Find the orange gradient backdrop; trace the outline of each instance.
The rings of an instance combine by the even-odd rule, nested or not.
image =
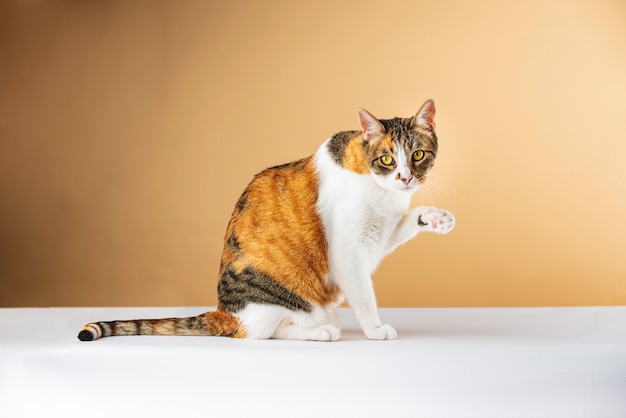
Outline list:
[[[448,236],[422,235],[387,257],[373,277],[380,306],[517,306],[626,304],[626,24],[626,7],[622,1],[358,1],[324,2],[270,1],[91,1],[75,2],[5,1],[0,7],[0,306],[216,305],[217,273],[224,231],[235,201],[252,176],[261,169],[309,155],[334,131],[357,129],[356,109],[363,106],[379,118],[413,115],[427,97],[436,100],[440,150],[430,191],[416,195],[413,203],[446,207],[457,215],[457,228]]]

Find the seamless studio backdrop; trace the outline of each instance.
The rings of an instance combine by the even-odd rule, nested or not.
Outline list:
[[[626,7],[623,1],[350,1],[322,1],[305,3],[285,1],[85,1],[81,2],[5,1],[0,6],[0,306],[171,306],[216,304],[217,273],[225,228],[237,197],[258,170],[309,155],[333,132],[357,129],[356,109],[363,106],[379,118],[413,115],[428,97],[436,100],[440,150],[432,179],[435,185],[414,197],[414,204],[449,208],[457,217],[457,228],[447,236],[421,235],[386,258],[373,277],[380,306],[537,306],[626,304],[626,114]]]

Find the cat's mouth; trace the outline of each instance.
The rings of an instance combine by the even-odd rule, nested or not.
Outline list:
[[[418,182],[417,181],[413,181],[409,183],[404,183],[396,184],[396,189],[403,192],[410,192],[410,193],[414,192],[418,190],[420,186]]]

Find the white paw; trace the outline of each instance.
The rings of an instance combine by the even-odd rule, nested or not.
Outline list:
[[[421,208],[417,221],[419,228],[423,231],[429,231],[441,234],[447,234],[455,227],[455,219],[453,215],[446,210],[428,207]]]
[[[336,341],[341,337],[341,332],[339,328],[333,325],[325,325],[320,328],[319,335],[319,341]]]
[[[387,324],[385,324],[370,330],[365,330],[366,338],[374,340],[385,340],[396,339],[397,333],[395,329]]]

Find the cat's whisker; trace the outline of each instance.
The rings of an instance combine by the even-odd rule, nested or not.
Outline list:
[[[432,184],[432,192],[443,202],[444,206],[450,208],[450,209],[454,209],[454,205],[450,202],[443,191],[437,188],[436,184]]]
[[[431,185],[433,192],[437,195],[443,200],[446,205],[453,207],[456,203],[456,198],[451,191],[446,188],[443,184],[434,181],[429,185]]]
[[[428,183],[425,183],[423,188],[429,199],[428,200],[429,206],[433,206],[436,205],[435,198],[434,200],[434,195],[432,191],[432,185]]]
[[[457,209],[458,203],[458,191],[457,193],[453,193],[453,191],[448,189],[447,189],[441,185],[438,185],[438,186],[442,193],[446,196],[448,200],[450,205],[450,209],[455,210]]]
[[[440,178],[457,183],[457,184],[461,185],[462,183],[461,181],[445,175],[433,173],[429,173],[428,176],[430,178],[435,177]]]
[[[420,200],[425,200],[429,197],[428,195],[427,184],[422,184],[418,190]]]
[[[448,176],[437,174],[429,174],[428,176],[429,182],[435,183],[436,185],[447,188],[445,190],[450,190],[458,194],[462,189],[463,183],[460,181]]]
[[[433,179],[429,179],[429,181],[422,186],[425,192],[430,198],[432,205],[436,206],[435,200],[441,200],[445,206],[454,209],[456,201],[456,199],[452,192],[445,187],[447,186],[440,183]]]
[[[435,201],[431,192],[430,187],[428,183],[425,183],[421,189],[426,196],[427,198],[427,205],[430,206],[435,206]]]
[[[422,187],[420,189],[420,193],[424,196],[424,200],[425,200],[430,204],[432,204],[432,200],[429,193],[428,192],[428,188],[425,186],[427,185],[422,185]]]

